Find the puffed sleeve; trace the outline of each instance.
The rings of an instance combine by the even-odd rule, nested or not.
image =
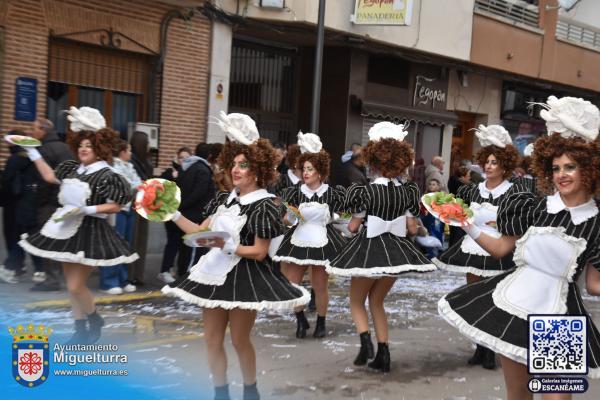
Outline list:
[[[287,187],[283,189],[279,192],[279,197],[284,201],[290,204],[297,206],[298,204],[298,194],[299,186],[290,186],[292,187]]]
[[[368,210],[369,208],[369,199],[366,195],[366,188],[364,185],[354,184],[347,189],[345,200],[345,204],[344,208],[352,214],[359,214]]]
[[[282,235],[284,232],[284,228],[280,218],[279,217],[279,210],[276,204],[271,199],[267,199],[261,201],[251,213],[248,222],[249,231],[253,233],[260,238],[265,239],[270,239]]]
[[[413,182],[408,182],[404,184],[406,199],[406,211],[410,213],[412,217],[413,216],[418,217],[420,212],[420,191],[417,184]]]
[[[61,163],[55,168],[54,172],[57,179],[62,180],[64,179],[78,168],[79,164],[77,161],[72,160],[68,160]]]
[[[535,206],[541,201],[545,201],[528,192],[517,192],[504,197],[499,206],[497,222],[498,229],[502,234],[510,236],[522,236],[534,222],[535,218]]]
[[[464,185],[460,187],[457,191],[457,193],[456,197],[462,199],[466,204],[470,204],[472,200],[473,193],[477,190],[478,190],[477,185],[473,184],[467,184],[469,185]]]
[[[113,172],[106,177],[106,183],[101,186],[101,195],[107,199],[119,204],[125,205],[132,201],[133,197],[131,187],[128,181],[121,175],[117,173]]]
[[[331,188],[332,192],[332,200],[330,206],[331,211],[334,212],[341,211],[341,212],[345,211],[346,190],[343,186],[339,185]]]
[[[591,255],[588,259],[588,263],[592,265],[596,270],[600,271],[600,239],[596,240],[591,251]]]
[[[202,221],[209,217],[216,212],[217,209],[220,205],[225,204],[231,192],[218,192],[205,206],[202,211],[200,221]]]

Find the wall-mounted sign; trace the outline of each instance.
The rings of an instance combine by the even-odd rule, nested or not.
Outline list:
[[[357,24],[380,25],[410,25],[411,21],[413,5],[413,0],[355,0],[355,8],[354,15],[351,16],[351,22]]]
[[[15,104],[14,119],[20,121],[34,121],[36,117],[37,91],[37,79],[22,77],[17,77],[15,85]]]
[[[415,80],[415,84],[413,94],[413,107],[419,106],[435,108],[437,104],[446,104],[446,92],[437,86],[437,78],[430,78],[420,75],[416,75]]]
[[[281,9],[285,8],[285,0],[260,0],[259,5],[260,3],[260,7],[271,8],[276,8]]]

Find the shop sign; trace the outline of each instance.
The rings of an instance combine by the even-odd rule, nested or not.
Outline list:
[[[416,75],[415,80],[415,85],[413,95],[413,107],[418,107],[416,106],[435,108],[437,104],[446,104],[446,92],[440,88],[436,88],[436,78],[431,78],[421,75]]]
[[[377,25],[410,25],[412,16],[413,0],[355,0],[355,10],[350,19],[354,24]]]
[[[17,77],[15,85],[15,102],[14,119],[20,121],[34,121],[36,117],[37,91],[37,79],[22,77]]]

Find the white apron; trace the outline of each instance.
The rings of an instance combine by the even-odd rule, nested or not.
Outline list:
[[[331,215],[328,204],[323,204],[316,202],[301,203],[298,208],[304,220],[300,220],[293,233],[290,241],[294,246],[319,248],[325,246],[328,242],[326,225],[330,222]]]

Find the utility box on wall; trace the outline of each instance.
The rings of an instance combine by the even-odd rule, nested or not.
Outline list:
[[[159,129],[161,125],[157,124],[138,122],[129,122],[128,125],[127,137],[129,141],[130,140],[134,132],[138,131],[146,133],[148,136],[151,149],[158,149],[159,135]]]

